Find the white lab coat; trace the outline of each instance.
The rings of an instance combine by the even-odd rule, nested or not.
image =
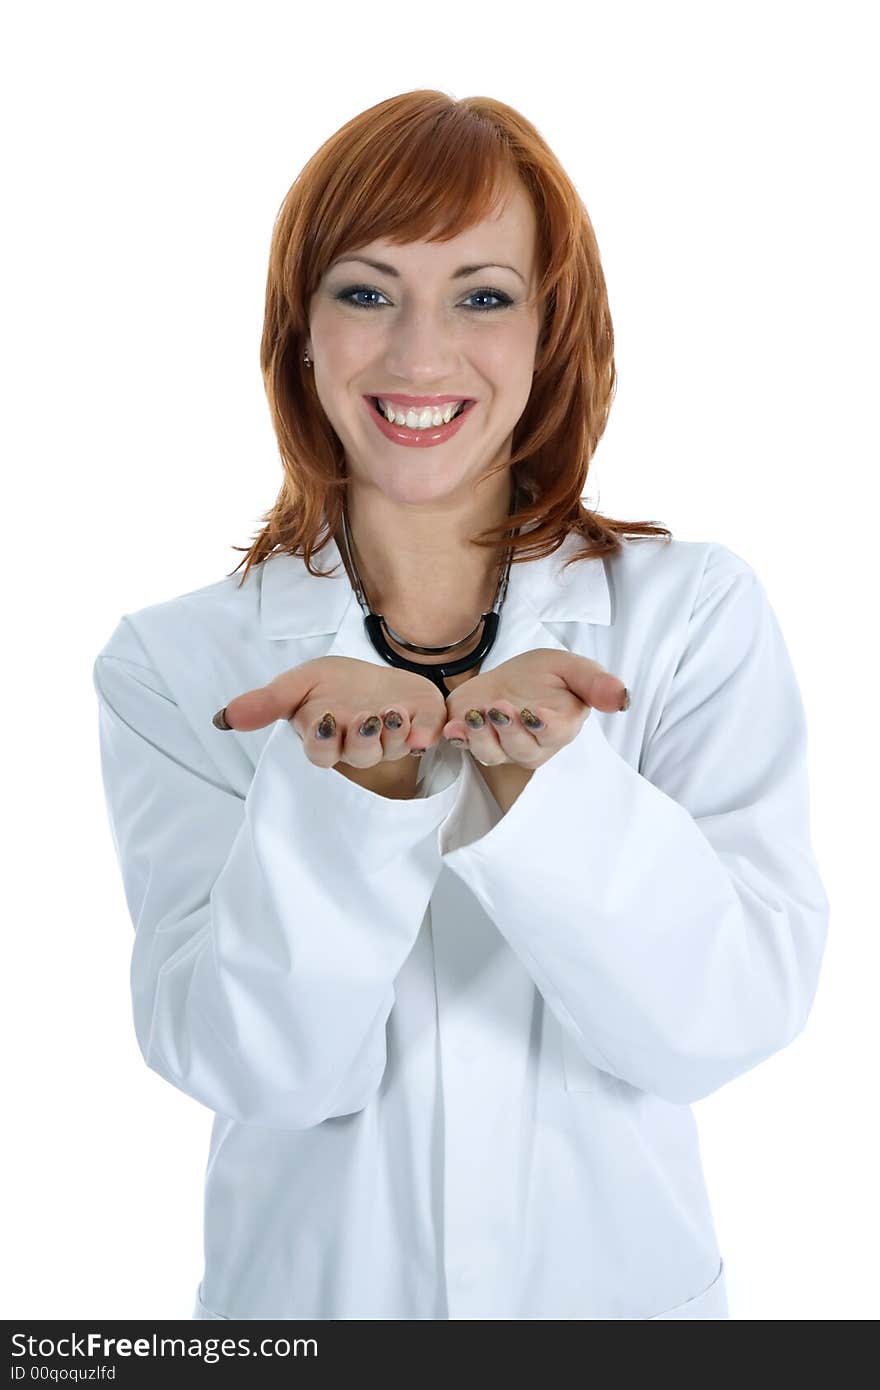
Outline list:
[[[95,662],[103,775],[111,828],[135,935],[130,975],[137,1040],[148,1067],[215,1112],[205,1183],[205,1265],[193,1316],[226,1319],[643,1319],[728,1317],[724,1269],[703,1181],[693,1103],[787,1045],[804,1028],[817,984],[830,907],[810,848],[805,713],[783,638],[759,578],[745,561],[718,543],[626,539],[619,556],[561,566],[581,541],[572,535],[554,556],[514,566],[497,640],[481,671],[535,648],[567,649],[594,659],[629,686],[632,708],[622,713],[591,712],[575,739],[541,767],[503,817],[469,755],[442,741],[423,759],[416,799],[387,800],[308,760],[298,733],[286,719],[253,733],[219,732],[210,719],[228,700],[317,655],[336,654],[378,663],[346,573],[315,579],[300,559],[278,553],[251,571],[123,616]],[[340,558],[332,541],[317,560],[328,571]]]

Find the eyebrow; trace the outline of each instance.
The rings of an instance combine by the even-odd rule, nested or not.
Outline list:
[[[340,258],[331,265],[330,269],[337,265],[347,262],[355,261],[365,264],[378,271],[395,278],[400,278],[400,272],[389,264],[360,256],[348,256]],[[511,266],[502,264],[491,263],[482,265],[468,265],[460,267],[450,278],[455,279],[463,278],[482,270],[496,268],[511,270],[525,285],[525,280],[521,273]]]

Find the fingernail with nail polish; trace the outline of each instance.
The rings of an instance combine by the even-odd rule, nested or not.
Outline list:
[[[221,730],[231,730],[232,726],[228,722],[225,717],[226,706],[225,706],[212,717],[212,724],[217,728]]]
[[[628,689],[624,688],[623,696],[621,706],[620,704],[618,713],[629,709],[631,704],[630,695]]]

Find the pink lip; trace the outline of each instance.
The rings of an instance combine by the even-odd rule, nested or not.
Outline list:
[[[450,403],[462,401],[471,401],[475,398],[463,397],[459,395],[445,395],[433,396],[411,395],[378,392],[373,394],[365,399],[381,399],[409,407],[440,406]]]
[[[390,423],[376,408],[371,397],[363,397],[366,407],[379,430],[390,440],[405,447],[416,448],[431,447],[446,441],[456,434],[473,411],[476,403],[467,404],[462,412],[451,420],[449,424],[436,427],[432,425],[420,430],[413,430]],[[452,401],[464,398],[451,397]]]

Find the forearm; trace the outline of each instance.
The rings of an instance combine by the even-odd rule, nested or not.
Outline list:
[[[163,679],[142,661],[126,627],[119,628],[114,651],[103,650],[94,664],[103,772],[109,818],[135,935],[130,974],[135,1030],[144,1060],[154,1071],[209,1108],[245,1124],[300,1130],[363,1107],[378,1086],[385,1064],[385,1024],[394,1002],[394,981],[413,946],[440,868],[436,830],[455,804],[459,783],[453,781],[437,793],[394,807],[309,762],[291,722],[280,719],[264,743],[244,794],[209,757]]]
[[[474,758],[473,764],[492,793],[503,814],[508,812],[531,779],[533,771],[514,763],[503,763],[492,766],[483,765]]]
[[[380,796],[392,799],[413,799],[417,789],[418,764],[415,759],[406,757],[394,762],[383,761],[370,768],[359,769],[342,762],[335,764],[332,770],[360,786]],[[486,766],[473,759],[474,764],[504,814],[509,810],[532,777],[532,771],[512,763],[504,763],[492,766]]]
[[[398,800],[411,800],[416,794],[418,783],[418,759],[408,756],[393,762],[382,761],[370,768],[357,768],[343,762],[336,763],[331,770],[338,773],[357,785],[382,797]]]
[[[734,811],[725,812],[723,797],[732,791],[700,787],[705,810],[696,815],[637,771],[609,743],[593,714],[578,737],[537,770],[525,797],[486,834],[462,844],[457,818],[441,829],[441,853],[447,866],[466,884],[529,969],[542,995],[561,1020],[574,1022],[592,1064],[677,1104],[699,1099],[787,1044],[803,1025],[814,993],[826,930],[827,902],[808,843],[802,731],[789,704],[790,740],[781,738],[785,717],[774,718],[765,741],[766,764],[755,750],[747,767],[753,780]]]

